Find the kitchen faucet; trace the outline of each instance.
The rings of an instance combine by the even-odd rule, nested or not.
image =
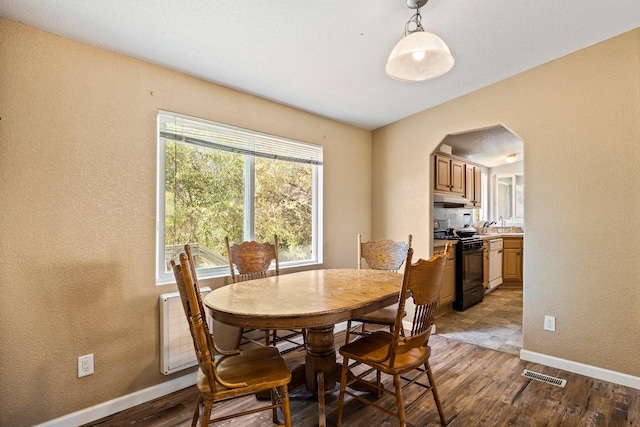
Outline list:
[[[492,222],[485,221],[482,230],[482,234],[487,234],[489,229],[490,226],[491,228],[491,225],[495,225],[497,223],[494,221],[490,221]]]

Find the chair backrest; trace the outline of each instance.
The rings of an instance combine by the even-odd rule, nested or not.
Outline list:
[[[176,264],[175,260],[171,260],[171,263],[185,312],[188,321],[199,366],[203,374],[207,377],[210,389],[215,392],[216,388],[215,353],[213,343],[213,336],[211,335],[206,323],[205,313],[202,308],[202,301],[195,277],[192,273],[194,269],[186,253],[180,253],[180,264]]]
[[[196,271],[196,265],[192,254],[190,245],[186,244],[184,247],[184,252],[186,255],[190,268],[191,278],[196,296],[200,312],[203,313],[202,317],[202,321],[204,324],[207,331],[211,331],[207,322],[207,318],[203,303]],[[188,303],[186,293],[180,291],[185,289],[185,283],[183,275],[176,276],[175,274],[176,278],[176,282],[186,314],[187,314],[187,305]],[[210,342],[210,349],[215,349],[212,336],[209,332],[207,335]]]
[[[413,248],[408,249],[402,287],[399,297],[398,312],[396,317],[393,340],[390,350],[391,365],[393,365],[396,354],[404,353],[414,348],[426,346],[430,336],[444,277],[447,258],[451,249],[451,243],[447,242],[444,253],[435,256],[428,260],[421,259],[412,264]],[[410,333],[405,336],[400,336],[400,331],[403,327],[405,303],[408,297],[412,298],[415,306],[415,310]]]
[[[234,283],[266,277],[269,275],[269,268],[272,262],[275,262],[275,269],[273,274],[279,275],[278,244],[278,237],[274,234],[274,243],[262,243],[254,241],[247,241],[230,246],[228,237],[225,237],[225,241],[229,260],[229,264],[232,281]]]
[[[390,240],[382,240],[362,242],[360,233],[358,235],[358,269],[362,269],[362,259],[364,258],[369,268],[374,269],[392,271],[398,271],[402,265],[406,258],[408,249],[411,247],[412,236],[409,234],[408,243],[402,242],[397,242]]]

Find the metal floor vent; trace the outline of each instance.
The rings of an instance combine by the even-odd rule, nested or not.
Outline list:
[[[522,376],[539,381],[554,385],[561,387],[565,387],[567,381],[563,379],[550,376],[525,369],[522,374]]]

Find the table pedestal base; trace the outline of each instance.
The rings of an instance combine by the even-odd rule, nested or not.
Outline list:
[[[307,329],[305,363],[298,366],[292,371],[292,378],[288,389],[292,391],[304,384],[307,392],[318,396],[319,427],[326,427],[325,395],[334,393],[343,365],[336,362],[336,351],[334,337],[334,325]],[[364,384],[358,383],[356,388],[361,391],[373,393],[377,393],[377,389],[373,387],[368,387]]]

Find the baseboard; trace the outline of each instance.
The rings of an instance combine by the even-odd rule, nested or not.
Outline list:
[[[36,427],[66,427],[70,425],[82,425],[102,418],[147,402],[185,388],[195,384],[196,380],[196,373],[191,373],[163,383],[96,405],[35,426]],[[346,329],[346,321],[335,325],[334,332],[339,332]]]
[[[347,322],[345,321],[334,325],[334,333],[337,333],[346,330],[346,328]]]
[[[196,380],[196,373],[191,373],[163,383],[93,406],[35,426],[36,427],[66,427],[72,425],[80,425],[88,423],[147,402],[185,388],[195,384]],[[346,321],[335,325],[334,332],[339,332],[346,329]]]
[[[526,350],[520,350],[520,359],[532,362],[582,375],[601,380],[606,381],[640,390],[640,377],[630,375],[597,367],[592,366],[551,356]]]
[[[194,372],[160,384],[96,405],[38,425],[37,427],[67,427],[71,425],[77,426],[88,423],[130,408],[166,395],[185,388],[194,385],[196,381],[196,374]]]

